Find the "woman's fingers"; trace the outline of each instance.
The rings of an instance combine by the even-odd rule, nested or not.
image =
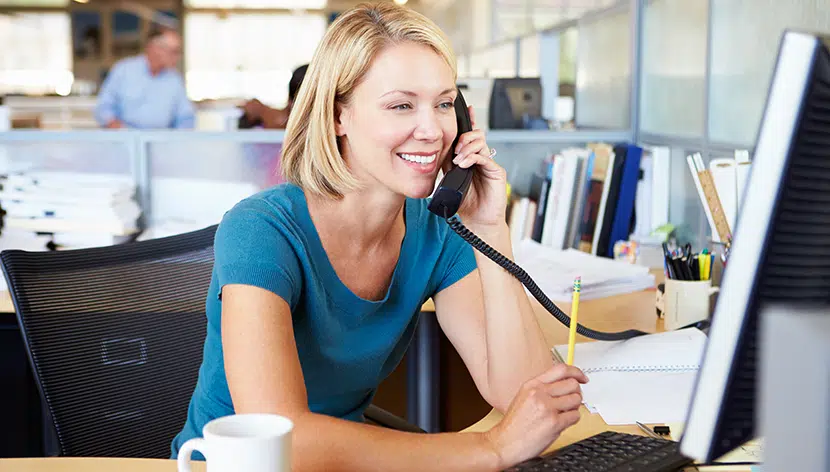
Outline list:
[[[579,410],[575,409],[573,410],[565,411],[558,413],[558,419],[561,427],[560,432],[576,424],[580,419],[580,414]]]
[[[474,130],[462,134],[459,138],[458,142],[454,150],[455,154],[470,153],[464,148],[469,144],[479,140],[486,145],[485,133],[481,130]]]
[[[562,363],[558,363],[535,378],[542,383],[552,383],[567,378],[571,378],[575,379],[580,383],[588,383],[588,378],[579,368]]]
[[[558,412],[566,412],[572,410],[578,409],[582,402],[582,398],[581,394],[575,393],[571,393],[571,394],[554,398],[554,406]]]
[[[479,169],[483,171],[483,175],[493,178],[497,178],[506,177],[506,171],[497,163],[493,160],[480,154],[473,154],[471,155],[454,159],[453,163],[463,168],[469,168],[475,165],[479,165]]]
[[[580,383],[575,378],[569,378],[544,385],[547,391],[551,396],[555,397],[567,395],[574,393],[581,393]]]

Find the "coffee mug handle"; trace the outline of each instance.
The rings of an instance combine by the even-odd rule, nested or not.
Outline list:
[[[185,442],[180,448],[177,459],[177,466],[178,472],[190,472],[191,470],[190,465],[191,455],[193,451],[197,450],[206,456],[206,441],[202,438],[192,438]]]

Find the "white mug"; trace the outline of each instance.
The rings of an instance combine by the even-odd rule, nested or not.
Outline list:
[[[185,442],[180,448],[177,461],[179,472],[190,472],[190,461],[192,452],[197,449],[206,459],[208,472],[290,472],[291,434],[294,424],[287,418],[271,414],[240,414],[217,418],[207,423],[203,429],[203,438],[193,438]]]
[[[719,287],[712,287],[711,280],[697,281],[689,281],[669,279],[665,281],[665,290],[663,296],[663,310],[666,330],[673,330],[710,318],[710,296],[719,291]]]

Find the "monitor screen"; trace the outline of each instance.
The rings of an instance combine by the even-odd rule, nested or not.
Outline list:
[[[788,30],[782,37],[752,161],[751,174],[746,188],[707,343],[680,445],[683,454],[700,461],[713,461],[756,436],[759,348],[759,310],[771,304],[794,306],[830,306],[830,55],[828,38]]]
[[[542,117],[542,87],[540,78],[500,78],[494,80],[491,94],[489,112],[489,129],[521,129],[527,127],[525,123]]]

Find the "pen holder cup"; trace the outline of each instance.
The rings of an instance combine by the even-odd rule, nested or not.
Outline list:
[[[699,281],[688,281],[669,279],[658,287],[656,298],[656,307],[658,316],[665,319],[665,330],[673,330],[710,318],[712,309],[712,296],[719,291],[719,287],[713,287],[711,280]]]

